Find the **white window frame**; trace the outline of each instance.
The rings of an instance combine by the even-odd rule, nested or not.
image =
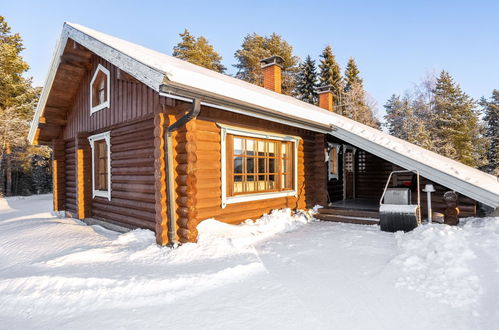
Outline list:
[[[341,145],[336,143],[328,143],[329,148],[329,152],[326,155],[327,166],[328,172],[328,180],[337,179],[339,178],[339,157],[340,149]],[[331,171],[330,164],[331,151],[336,148],[337,160],[337,173],[332,175]]]
[[[97,197],[95,196],[106,198],[111,202],[111,150],[110,135],[110,131],[90,136],[88,139],[91,147],[92,159],[92,188],[93,198]],[[95,160],[94,143],[101,140],[105,140],[107,147],[107,152],[108,182],[108,187],[107,191],[99,190],[95,190]]]
[[[90,84],[90,108],[91,106],[90,113],[91,115],[96,112],[105,108],[109,108],[110,106],[110,71],[100,64],[98,64],[91,81]],[[94,107],[92,106],[93,102],[93,85],[97,76],[99,72],[103,72],[106,76],[107,83],[106,94],[107,94],[106,101]]]
[[[218,125],[221,129],[221,179],[222,185],[221,189],[222,197],[222,208],[225,208],[229,204],[268,199],[292,196],[298,197],[298,147],[300,138],[298,137],[265,132],[242,128],[235,127],[218,123]],[[282,141],[288,141],[293,143],[293,162],[294,166],[293,170],[294,182],[293,190],[275,192],[255,193],[243,195],[231,196],[227,196],[227,155],[226,142],[227,134],[231,134],[241,136],[275,140]]]

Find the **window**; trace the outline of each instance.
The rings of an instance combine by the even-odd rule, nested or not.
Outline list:
[[[358,169],[357,169],[359,173],[365,173],[366,171],[366,152],[363,150],[359,150],[357,154],[358,156],[357,165]]]
[[[109,101],[110,99],[110,75],[109,71],[103,65],[99,64],[95,72],[90,84],[90,94],[91,114],[107,107],[109,107],[110,103]]]
[[[111,175],[110,171],[111,167],[110,150],[110,132],[106,132],[89,137],[92,153],[92,179],[93,197],[99,196],[107,198],[111,201]]]
[[[329,149],[328,160],[328,178],[329,180],[334,179],[338,179],[339,175],[339,167],[338,158],[340,145],[339,144],[335,144],[329,143],[328,145]]]
[[[238,129],[222,125],[222,206],[232,203],[279,197],[296,195],[297,169],[297,138],[293,137],[267,134],[260,132]]]

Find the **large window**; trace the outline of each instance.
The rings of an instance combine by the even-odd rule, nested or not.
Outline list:
[[[92,153],[92,177],[93,197],[99,196],[107,198],[111,201],[111,177],[110,172],[111,168],[110,149],[110,133],[106,132],[89,137]]]
[[[222,168],[223,186],[223,205],[231,203],[293,195],[296,195],[296,167],[297,161],[296,156],[297,138],[293,137],[268,134],[232,128],[223,126],[223,164]]]
[[[110,75],[109,71],[103,65],[99,64],[94,74],[90,84],[90,94],[91,114],[104,108],[109,107],[110,103],[109,101],[110,95]]]

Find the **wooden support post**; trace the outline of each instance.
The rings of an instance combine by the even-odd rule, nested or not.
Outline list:
[[[459,216],[458,199],[458,194],[452,191],[448,191],[444,194],[443,199],[446,204],[446,208],[444,212],[444,223],[450,225],[458,225],[459,223],[458,214]]]
[[[52,142],[52,146],[53,152],[52,156],[53,182],[53,207],[54,211],[61,211],[65,210],[65,145],[63,139],[54,139]]]
[[[76,161],[76,173],[77,179],[76,181],[77,185],[76,189],[77,197],[77,218],[82,219],[90,217],[92,196],[91,159],[91,150],[87,133],[79,133],[75,139]]]
[[[168,244],[167,211],[167,198],[166,175],[165,143],[166,119],[166,114],[162,113],[157,113],[154,118],[154,154],[155,160],[154,165],[155,187],[155,224],[156,240],[157,244],[162,245]]]
[[[317,192],[317,196],[315,196],[315,200],[313,204],[318,204],[323,206],[327,206],[327,168],[325,160],[325,136],[322,134],[317,134],[315,137],[315,143],[314,168],[315,172],[313,175],[315,176],[315,180],[313,180],[317,186],[312,189]]]

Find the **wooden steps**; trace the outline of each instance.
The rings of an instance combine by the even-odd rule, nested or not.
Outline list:
[[[379,212],[370,210],[360,210],[341,208],[330,207],[328,208],[323,208],[319,209],[319,213],[313,216],[320,220],[337,222],[359,224],[368,225],[379,224]]]

